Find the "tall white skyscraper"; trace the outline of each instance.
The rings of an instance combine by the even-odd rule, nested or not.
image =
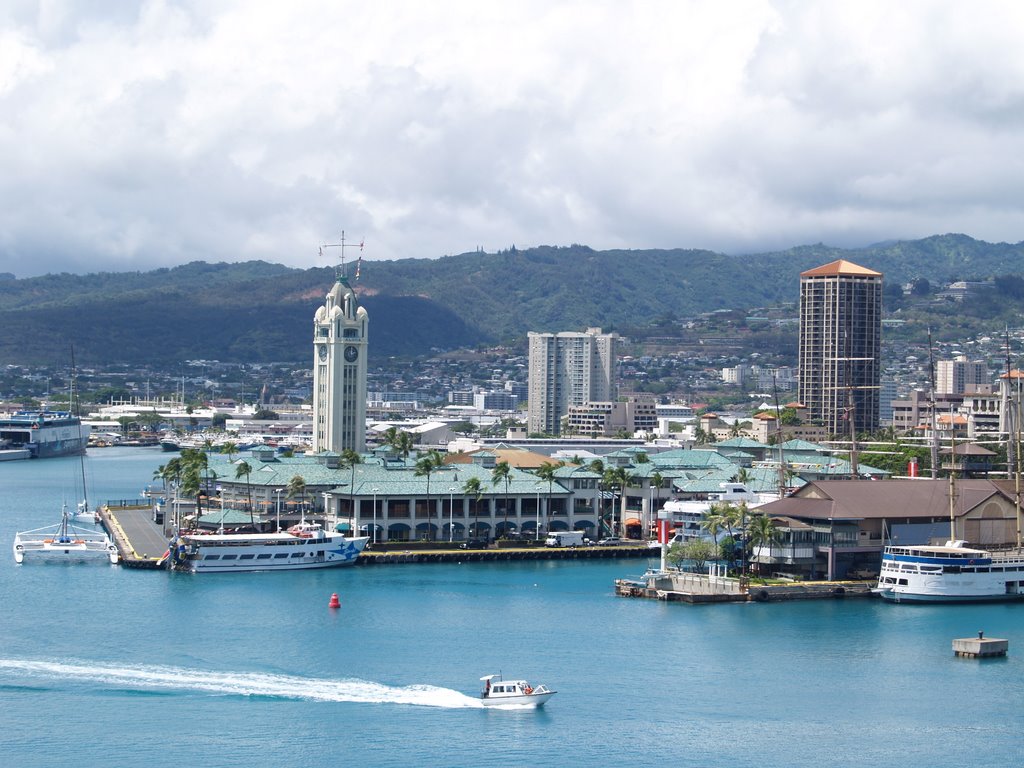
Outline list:
[[[590,328],[585,332],[529,333],[528,432],[533,433],[560,434],[562,416],[567,415],[570,406],[615,399],[614,382],[618,334],[613,333],[603,334],[600,328]]]
[[[346,449],[364,452],[365,442],[368,319],[366,309],[360,306],[356,294],[342,275],[327,294],[325,304],[317,309],[314,322],[313,452],[327,451],[340,452]]]

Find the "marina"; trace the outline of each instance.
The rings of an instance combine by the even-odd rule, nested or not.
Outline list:
[[[435,563],[425,567],[349,568],[195,578],[182,574],[109,567],[20,567],[0,557],[0,587],[7,602],[0,633],[0,747],[12,765],[46,765],[73,760],[81,768],[110,765],[111,743],[96,732],[117,728],[116,750],[144,763],[212,761],[238,766],[277,762],[318,768],[350,761],[370,765],[642,764],[723,765],[818,768],[824,741],[854,764],[880,763],[898,752],[935,766],[1014,763],[1024,719],[1015,706],[994,718],[988,708],[949,707],[949,689],[983,689],[989,699],[1013,703],[1024,688],[1024,662],[1012,651],[1024,633],[1024,614],[1016,604],[919,605],[904,610],[881,600],[804,600],[723,604],[708,610],[616,597],[611,586],[618,577],[644,571],[656,557]],[[53,515],[39,488],[61,488],[77,458],[0,465],[5,495],[0,534],[6,541]],[[162,456],[159,450],[111,447],[90,456],[95,499],[125,501],[110,511],[120,521],[151,515],[142,494]],[[559,691],[544,708],[520,711],[486,708],[479,703],[477,677],[503,668]],[[950,639],[976,635],[979,626],[1010,642],[1010,654],[994,663],[965,663],[951,653]],[[202,738],[183,739],[167,731],[167,722],[201,723]],[[63,739],[40,739],[41,728],[59,721]],[[341,722],[359,738],[339,738],[332,722]],[[137,541],[139,557],[161,555]],[[331,593],[340,595],[340,608],[326,607]],[[284,721],[289,729],[268,729],[266,723]]]

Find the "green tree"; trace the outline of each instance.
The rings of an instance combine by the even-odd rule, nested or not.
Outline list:
[[[708,561],[714,559],[717,555],[717,547],[711,542],[701,539],[693,539],[680,544],[672,544],[665,558],[677,566],[684,561],[692,561],[694,571],[703,571]]]
[[[219,449],[221,453],[226,454],[229,464],[232,460],[232,456],[238,453],[238,446],[234,441],[228,440],[220,444]]]
[[[506,461],[498,461],[492,470],[492,485],[497,485],[503,482],[505,490],[503,501],[503,505],[504,519],[502,535],[504,537],[508,535],[508,505],[509,487],[511,479],[512,471],[510,464]]]
[[[547,511],[547,515],[550,516],[552,495],[553,493],[553,485],[555,481],[558,469],[562,466],[562,463],[554,464],[550,462],[544,462],[537,468],[536,473],[540,480],[548,484]],[[539,539],[540,533],[539,529],[536,533]]]
[[[429,542],[431,539],[431,523],[433,519],[433,515],[431,507],[431,502],[430,481],[432,473],[439,469],[444,465],[443,457],[437,450],[431,450],[419,458],[415,466],[414,475],[418,477],[425,476],[426,480],[427,510],[427,516],[426,537]]]
[[[766,514],[754,514],[750,520],[746,532],[746,538],[751,551],[767,547],[769,551],[768,557],[772,558],[772,548],[780,541],[781,536],[773,519]],[[759,559],[756,564],[758,576],[761,574],[761,563]]]
[[[298,498],[301,512],[304,519],[304,504],[306,492],[306,484],[304,478],[300,475],[295,475],[290,480],[287,487],[286,498],[293,499]]]
[[[339,468],[343,469],[348,468],[350,471],[349,494],[349,515],[354,518],[355,511],[354,502],[354,477],[357,465],[362,464],[362,456],[352,448],[346,448],[341,453]]]
[[[255,530],[255,524],[252,500],[250,479],[252,468],[248,462],[244,461],[240,461],[236,466],[235,479],[245,477],[246,481],[247,499],[247,504],[250,516],[251,525]]]
[[[411,433],[399,430],[393,426],[387,429],[383,434],[382,439],[382,443],[390,448],[403,458],[407,458],[415,445],[415,441]]]
[[[637,480],[637,475],[633,473],[626,467],[619,466],[605,471],[604,475],[606,487],[610,490],[618,489],[620,496],[620,512],[619,516],[620,526],[625,518],[627,510],[627,498],[626,489],[632,485]],[[610,528],[614,536],[616,531],[614,512],[613,508]]]
[[[474,514],[473,535],[479,537],[478,504],[483,495],[482,485],[479,479],[475,476],[467,479],[463,486],[462,492],[467,496],[473,498],[474,506]]]

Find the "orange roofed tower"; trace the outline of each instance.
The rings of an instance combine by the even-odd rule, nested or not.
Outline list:
[[[875,431],[879,423],[880,356],[881,346],[882,274],[845,260],[839,260],[800,273],[799,399],[807,408],[806,419],[824,424],[833,435],[849,435],[851,417],[856,432]]]

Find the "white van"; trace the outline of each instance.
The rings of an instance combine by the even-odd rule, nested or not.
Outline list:
[[[560,532],[551,532],[545,541],[545,546],[550,547],[572,547],[583,546],[590,541],[584,538],[584,533],[581,531],[560,531]]]

